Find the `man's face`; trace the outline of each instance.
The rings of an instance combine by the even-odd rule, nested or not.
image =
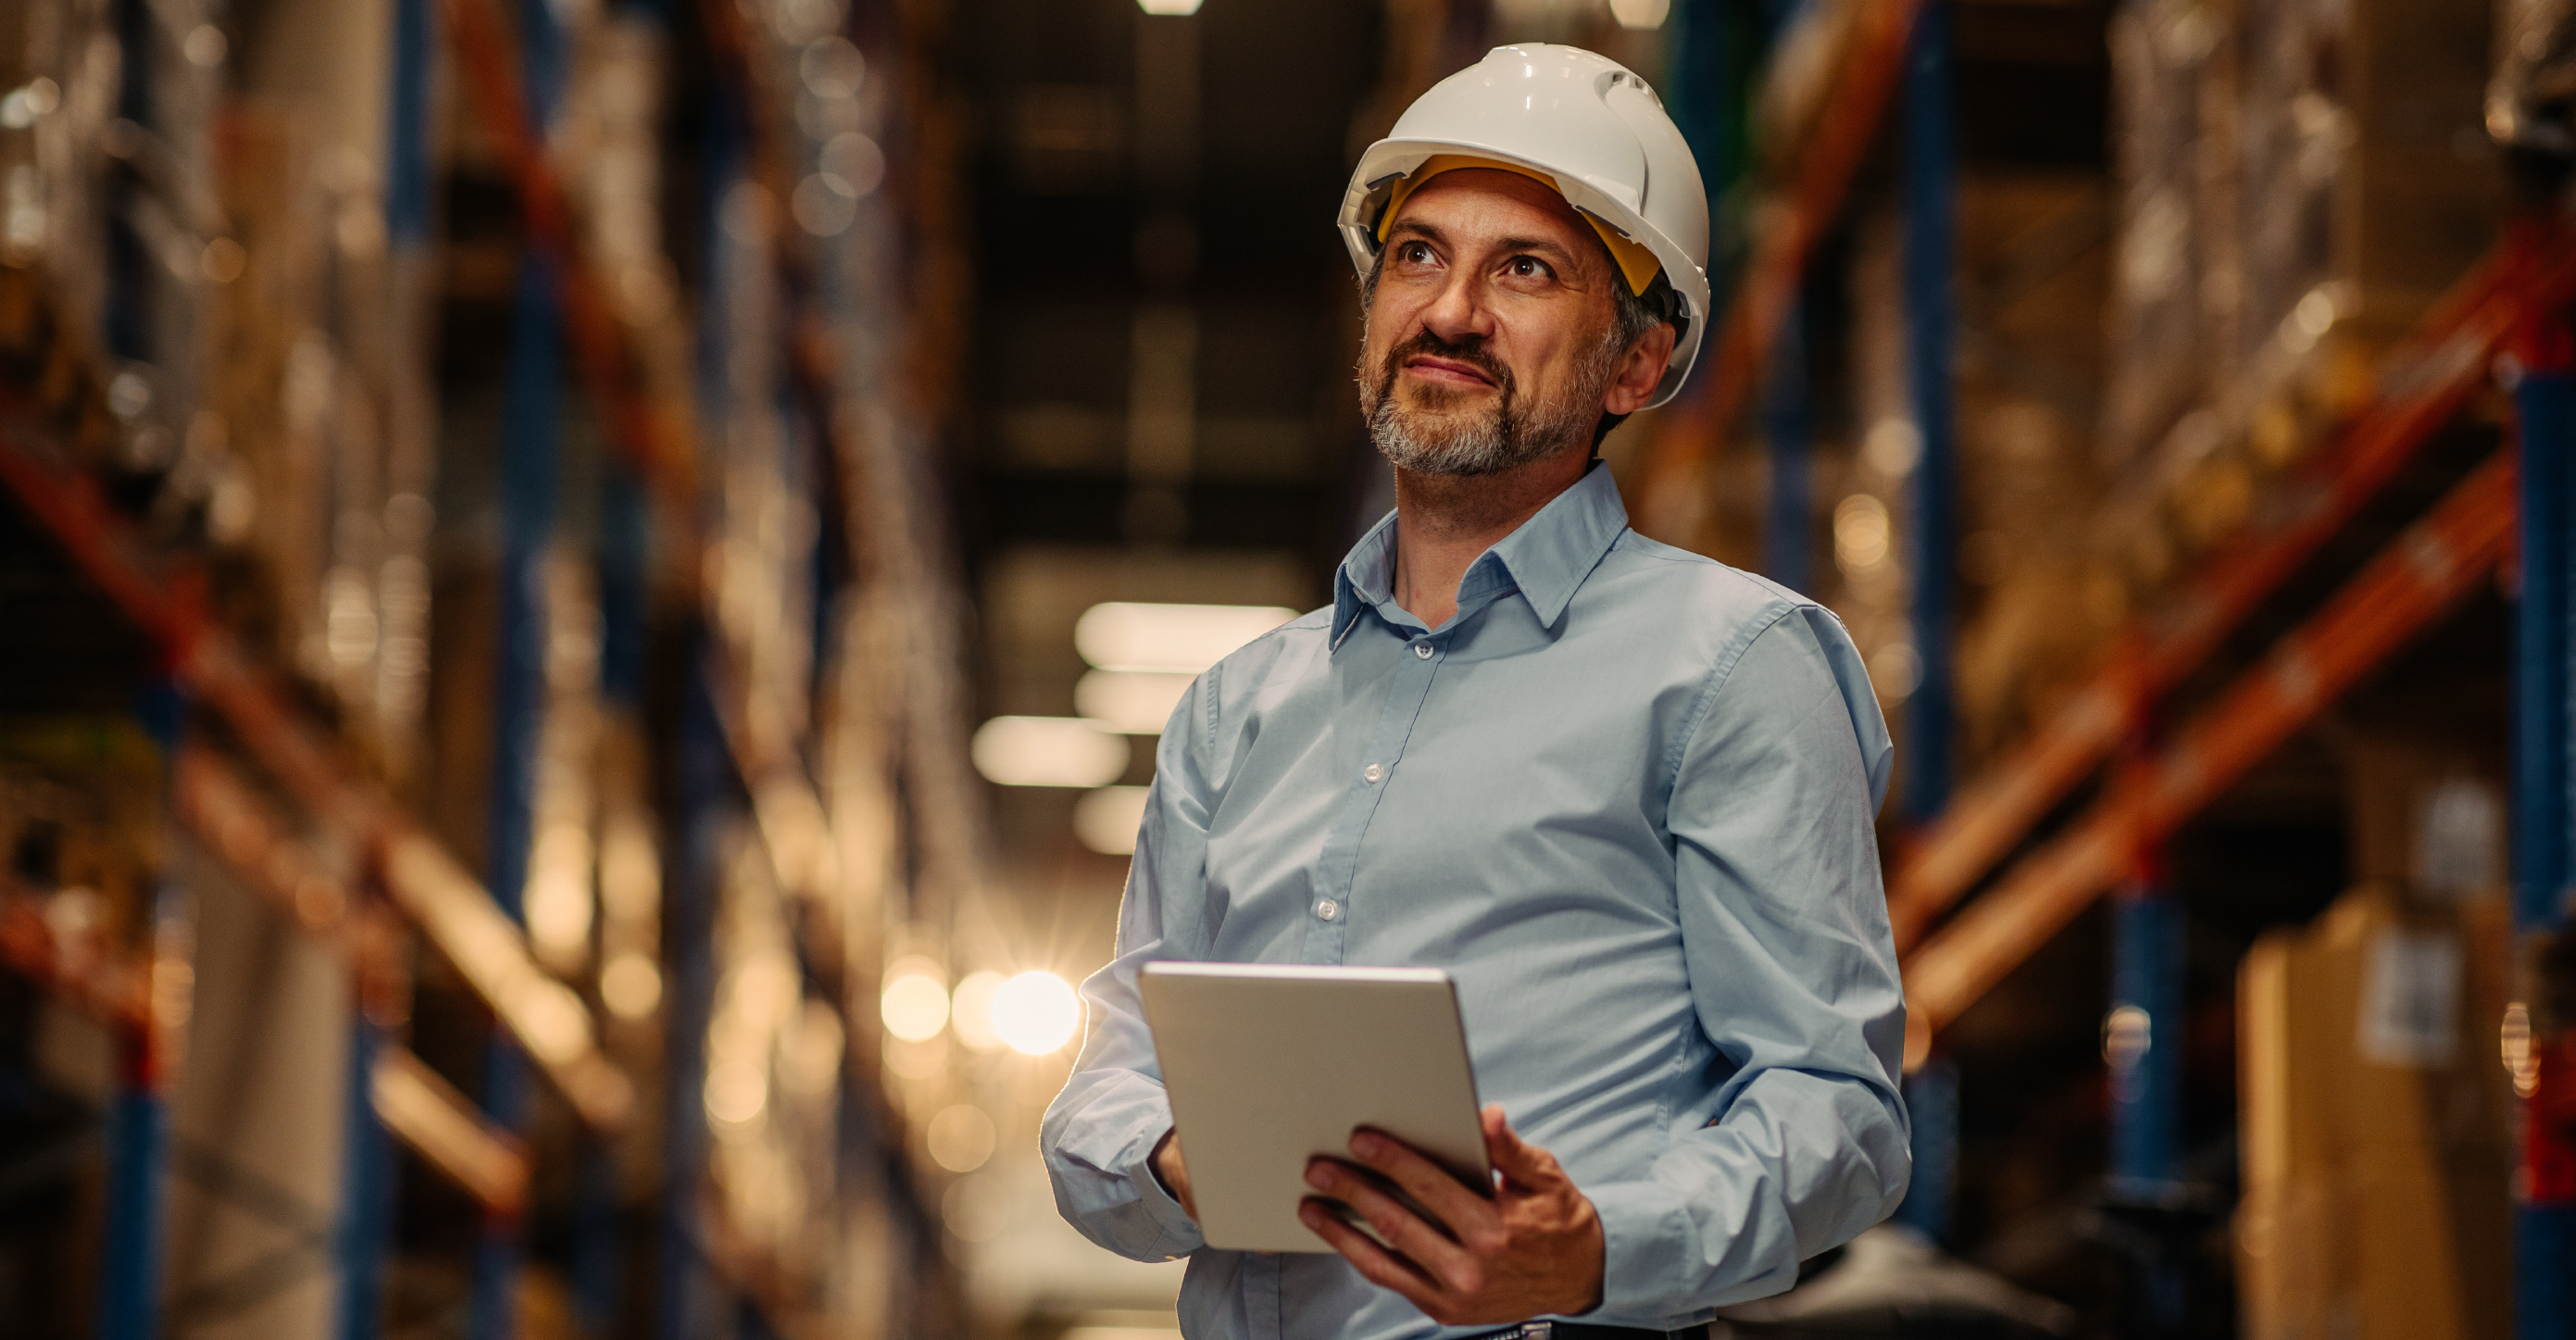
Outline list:
[[[1614,286],[1623,283],[1594,232],[1554,190],[1536,180],[1497,170],[1463,169],[1444,173],[1408,196],[1388,231],[1358,367],[1361,406],[1377,445],[1400,467],[1424,474],[1473,475],[1507,470],[1579,446],[1587,450],[1601,414],[1634,412],[1649,397],[1671,348],[1670,326],[1656,324],[1634,350],[1609,346],[1615,319]]]

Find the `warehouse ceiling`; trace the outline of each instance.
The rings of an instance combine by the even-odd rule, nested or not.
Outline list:
[[[1332,225],[1358,117],[1381,77],[1379,0],[1321,0],[1289,7],[1210,2],[1194,17],[1146,16],[1133,0],[963,0],[952,16],[953,82],[969,112],[963,182],[972,221],[970,351],[957,378],[953,482],[967,561],[982,613],[980,715],[1072,716],[1084,664],[1073,648],[1073,622],[1089,605],[1115,600],[1312,608],[1354,531],[1367,463],[1347,388],[1357,318],[1349,267]],[[1003,855],[1032,920],[1030,954],[1097,961],[1125,863],[1076,842],[1070,789],[1014,787],[994,790]],[[1150,780],[1153,736],[1133,736],[1129,784]]]
[[[1376,78],[1378,5],[1368,0],[1324,0],[1292,7],[1211,4],[1193,18],[1146,17],[1131,0],[964,0],[957,27],[978,37],[960,52],[974,114],[975,352],[966,374],[969,535],[979,556],[1034,542],[1320,552],[1333,547],[1352,444],[1337,415],[1347,265],[1331,227],[1355,111]],[[1165,446],[1132,421],[1140,397],[1144,416],[1175,416],[1186,425]]]

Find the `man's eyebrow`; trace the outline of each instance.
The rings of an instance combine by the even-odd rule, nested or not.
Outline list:
[[[1569,263],[1575,260],[1573,253],[1560,244],[1550,239],[1533,237],[1507,237],[1498,242],[1498,249],[1509,252],[1529,252],[1549,255]]]
[[[1447,243],[1446,235],[1430,224],[1410,219],[1402,219],[1392,225],[1386,241],[1392,242],[1396,236],[1409,233],[1418,235],[1437,246],[1445,247]]]

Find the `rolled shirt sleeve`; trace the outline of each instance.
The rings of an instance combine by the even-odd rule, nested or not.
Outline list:
[[[1142,964],[1174,955],[1176,942],[1192,939],[1204,895],[1209,812],[1203,763],[1202,682],[1184,695],[1157,747],[1157,762],[1120,912],[1115,959],[1083,982],[1087,1034],[1072,1075],[1043,1117],[1042,1148],[1060,1213],[1091,1241],[1126,1258],[1156,1262],[1191,1253],[1204,1243],[1197,1227],[1151,1169],[1150,1156],[1173,1121],[1136,986]]]
[[[1800,604],[1755,636],[1734,665],[1718,667],[1709,703],[1682,750],[1669,803],[1677,892],[1693,1007],[1715,1050],[1730,1066],[1707,1125],[1674,1138],[1644,1179],[1585,1188],[1603,1221],[1607,1252],[1602,1315],[1673,1316],[1782,1291],[1794,1283],[1800,1262],[1845,1241],[1894,1212],[1910,1178],[1907,1121],[1898,1091],[1905,1009],[1875,849],[1873,817],[1884,792],[1889,752],[1884,726],[1855,649],[1829,612]]]

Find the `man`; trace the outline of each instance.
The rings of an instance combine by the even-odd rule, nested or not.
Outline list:
[[[1358,392],[1374,441],[1394,466],[1398,509],[1357,545],[1336,575],[1335,602],[1246,646],[1198,679],[1163,734],[1112,963],[1086,983],[1091,1031],[1042,1135],[1061,1210],[1096,1243],[1140,1260],[1191,1255],[1179,1311],[1191,1337],[1697,1336],[1716,1306],[1787,1289],[1800,1263],[1875,1224],[1899,1203],[1910,1171],[1897,1077],[1904,1015],[1871,831],[1891,749],[1858,655],[1834,617],[1791,591],[1635,535],[1594,449],[1613,423],[1677,390],[1707,320],[1704,189],[1680,137],[1636,76],[1587,51],[1504,47],[1426,94],[1361,162],[1342,214],[1366,297]],[[1304,1219],[1333,1254],[1251,1254],[1204,1249],[1136,992],[1139,965],[1157,959],[1442,966],[1457,982],[1498,1190],[1480,1199],[1396,1141],[1357,1132],[1350,1157],[1404,1185],[1436,1225],[1326,1159],[1309,1166],[1314,1190],[1365,1215],[1384,1247],[1308,1202]]]

